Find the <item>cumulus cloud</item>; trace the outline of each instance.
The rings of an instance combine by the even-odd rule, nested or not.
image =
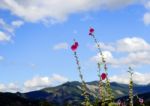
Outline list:
[[[0,26],[1,28],[0,29],[6,32],[11,34],[14,33],[15,29],[18,28],[24,24],[24,22],[20,20],[15,20],[10,23],[9,24],[4,21],[4,19],[0,18]]]
[[[150,9],[150,1],[146,1],[148,2],[145,2],[145,8]]]
[[[40,88],[50,86],[50,82],[51,84],[49,77],[34,77],[33,79],[29,80],[27,80],[24,84],[25,88],[29,90],[40,89]]]
[[[33,78],[30,80],[25,81],[24,86],[24,87],[23,91],[27,91],[36,90],[46,87],[52,86],[58,84],[63,83],[68,81],[68,79],[62,76],[57,74],[54,74],[50,77],[46,77],[48,76],[43,77],[37,76]]]
[[[11,25],[15,27],[16,28],[17,28],[23,25],[25,23],[23,21],[19,20],[14,20],[16,21],[12,21]]]
[[[12,36],[13,36],[16,29],[17,28],[18,28],[24,24],[24,22],[20,20],[17,20],[13,21],[9,24],[5,22],[1,17],[0,20],[0,42],[8,42],[12,40]]]
[[[44,77],[40,76],[38,76],[31,78],[33,79],[27,80],[26,80],[22,86],[19,86],[19,85],[15,83],[3,84],[1,82],[0,87],[0,92],[19,92],[17,91],[22,92],[26,92],[36,90],[38,90],[46,87],[55,86],[62,83],[67,82],[68,80],[67,78],[58,74],[53,74],[53,75],[49,77],[47,76],[42,76]]]
[[[105,50],[111,51],[114,52],[112,51],[119,52],[135,52],[146,51],[150,51],[150,43],[149,43],[142,38],[136,37],[129,37],[125,38],[118,40],[115,42],[105,43],[101,42],[99,43],[102,49]]]
[[[0,42],[4,42],[9,41],[11,40],[11,36],[7,35],[7,34],[1,31],[0,32]]]
[[[115,51],[116,48],[115,48],[113,44],[108,43],[107,45],[107,43],[99,42],[98,44],[100,45],[101,49],[105,50],[114,51]],[[97,48],[97,45],[94,46]]]
[[[143,65],[148,65],[150,64],[150,60],[149,56],[150,52],[150,44],[143,39],[141,38],[134,37],[130,38],[125,38],[112,43],[109,44],[111,45],[103,46],[106,44],[102,43],[99,44],[102,44],[101,47],[104,51],[103,52],[105,58],[107,62],[108,63],[112,65],[112,66],[116,66],[119,67],[117,66],[128,65],[136,66]],[[92,61],[101,62],[100,57],[101,57],[98,53],[97,55],[92,57],[91,59]],[[116,57],[114,56],[115,54],[116,52],[118,56]],[[123,54],[125,55],[122,55]]]
[[[150,63],[149,53],[150,54],[149,52],[144,52],[130,53],[126,56],[117,58],[114,57],[111,52],[107,51],[104,51],[103,53],[106,61],[108,61],[106,62],[114,67],[119,67],[128,65],[129,66],[134,66],[149,65]],[[91,59],[92,61],[101,62],[101,57],[98,53],[97,55],[92,57]]]
[[[0,91],[3,92],[14,92],[19,91],[19,86],[18,88],[17,84],[13,83],[8,83],[10,84],[5,85],[7,84],[0,84]]]
[[[148,25],[150,24],[150,12],[146,12],[148,13],[145,13],[143,19],[145,24]]]
[[[79,12],[83,12],[95,10],[104,9],[112,9],[126,6],[136,3],[142,0],[81,0],[83,1],[79,0],[43,0],[45,1],[37,0],[20,0],[22,1],[16,0],[1,0],[0,8],[3,9],[9,10],[11,13],[27,21],[34,22],[40,21],[44,21],[48,20],[52,22],[57,21],[59,22],[62,21],[66,20],[69,15],[75,13]]]
[[[146,25],[150,25],[150,1],[148,1],[145,3],[145,7],[148,11],[144,14],[143,20],[145,24]]]
[[[133,79],[134,83],[138,84],[145,85],[150,83],[150,76],[149,78],[150,74],[150,73],[146,73],[134,72],[133,77]],[[116,82],[120,83],[129,84],[129,75],[127,74],[122,74],[120,75],[119,73],[118,75],[114,75],[110,77],[111,82]]]
[[[103,55],[105,59],[107,62],[107,63],[111,64],[115,64],[113,65],[118,64],[117,60],[115,59],[110,51],[103,51]],[[98,53],[97,55],[92,57],[91,60],[94,61],[102,63],[100,62],[102,62],[101,57],[102,56]]]
[[[14,31],[13,28],[9,27],[11,26],[9,25],[1,18],[0,19],[0,26],[1,28],[0,29],[5,31],[11,33]]]
[[[145,41],[144,39],[136,37],[131,37],[133,38],[125,38],[118,41],[117,42],[116,46],[118,47],[116,49],[118,50],[116,51],[129,52],[143,51],[147,50],[145,51],[150,50],[150,44]]]
[[[57,50],[68,49],[69,46],[68,43],[62,42],[64,43],[61,43],[54,45],[53,50]]]

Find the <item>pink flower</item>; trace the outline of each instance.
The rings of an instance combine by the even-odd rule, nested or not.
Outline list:
[[[90,28],[89,31],[89,35],[93,35],[94,31],[94,28]]]
[[[140,105],[141,104],[145,103],[143,102],[145,101],[141,98],[139,98]]]
[[[78,46],[78,42],[75,42],[71,47],[72,52],[73,51],[77,51],[75,50],[77,49],[79,45]]]
[[[106,73],[102,73],[101,76],[102,80],[105,80],[107,76]]]

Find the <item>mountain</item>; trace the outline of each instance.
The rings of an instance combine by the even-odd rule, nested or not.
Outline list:
[[[81,87],[81,83],[77,81],[72,81],[74,82],[68,82],[58,86],[54,87],[50,87],[42,89],[42,90],[30,92],[23,94],[25,95],[32,100],[45,100],[53,104],[56,104],[60,106],[64,106],[66,104],[74,104],[75,106],[80,105],[79,102],[80,104],[83,100],[83,96],[81,96],[82,92]],[[112,90],[115,97],[116,98],[118,98],[129,95],[128,94],[128,85],[126,84],[122,84],[114,82],[112,82],[111,85]],[[90,100],[93,101],[94,101],[94,99],[98,97],[98,81],[95,81],[91,82],[87,82],[88,93],[90,96]],[[140,94],[150,92],[150,85],[140,85],[134,84],[134,94]]]
[[[81,83],[77,81],[72,81],[74,82],[67,82],[61,85],[54,87],[50,87],[46,88],[36,91],[29,92],[25,93],[0,93],[0,106],[70,106],[80,106],[80,105],[84,98],[83,99],[81,87]],[[112,82],[111,85],[112,90],[115,97],[116,98],[120,99],[124,99],[127,98],[128,92],[128,85],[124,84],[116,83],[117,82]],[[145,99],[146,101],[146,103],[150,103],[150,85],[140,85],[134,84],[134,94],[139,94],[139,97],[141,97]],[[87,82],[88,93],[92,102],[93,102],[96,100],[94,99],[98,97],[98,81],[95,81],[91,82]],[[4,104],[8,104],[9,105],[4,105]],[[146,105],[149,106],[150,106],[150,105]],[[45,105],[42,105],[43,104]]]

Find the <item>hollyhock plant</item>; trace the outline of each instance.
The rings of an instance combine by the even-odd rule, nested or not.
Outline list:
[[[130,102],[130,106],[133,106],[133,78],[132,80],[133,75],[133,71],[131,67],[129,67],[129,71],[128,72],[130,75],[129,90],[129,96]]]
[[[77,51],[76,50],[78,47],[78,42],[75,42],[71,47],[72,52],[73,51]]]
[[[72,51],[76,51],[77,47],[74,45],[71,46]]]
[[[81,73],[81,68],[79,60],[77,53],[77,50],[79,46],[79,44],[78,42],[74,40],[74,42],[71,47],[72,52],[73,51],[79,74],[80,79],[82,84],[81,85],[82,95],[84,99],[84,102],[80,103],[82,104],[82,106],[107,106],[105,105],[112,106],[126,106],[126,102],[124,100],[122,101],[116,102],[115,104],[114,99],[114,98],[112,90],[110,85],[110,81],[108,77],[108,68],[106,63],[107,63],[104,57],[103,53],[101,49],[101,47],[96,38],[94,34],[95,31],[94,28],[90,28],[89,31],[89,35],[93,38],[96,45],[97,45],[98,53],[100,54],[100,58],[101,62],[96,64],[98,65],[98,69],[98,71],[97,69],[99,80],[98,86],[99,88],[99,93],[100,94],[96,95],[96,101],[97,99],[96,105],[95,105],[95,101],[93,105],[92,105],[93,101],[90,104],[90,97],[88,97],[92,94],[88,91],[90,91],[89,86],[87,86],[83,78],[82,71]],[[130,78],[129,87],[129,101],[130,106],[133,106],[133,96],[134,98],[133,91],[133,82],[132,77],[133,73],[131,67],[129,67],[129,71],[128,71],[131,76]],[[137,97],[140,104],[140,105],[144,106],[144,100],[140,98]]]
[[[98,67],[98,76],[99,78],[100,76],[99,85],[99,98],[100,98],[102,103],[106,102],[105,101],[104,95],[105,95],[103,91],[104,88],[102,87],[104,86],[102,80],[102,79],[100,75],[101,71],[101,64],[99,63],[97,63]]]
[[[98,42],[94,34],[93,34],[95,30],[94,30],[94,28],[91,28],[89,29],[89,35],[91,35],[93,37],[94,41],[97,46],[97,48],[100,55],[101,56],[102,64],[105,66],[103,68],[104,69],[106,76],[104,75],[104,77],[103,78],[106,79],[106,91],[108,93],[108,97],[110,101],[112,102],[114,99],[113,95],[112,95],[112,90],[110,86],[110,82],[108,78],[108,73],[107,73],[107,65],[106,65],[106,62],[104,58],[104,56],[102,52],[100,45]],[[107,76],[107,77],[106,77]]]
[[[105,80],[107,76],[106,73],[102,73],[101,76],[102,80]]]
[[[89,31],[89,35],[91,35],[92,36],[94,32],[94,28],[90,28]]]
[[[79,72],[79,76],[82,82],[82,86],[81,86],[83,94],[82,92],[83,97],[84,95],[84,99],[85,99],[83,104],[85,105],[83,106],[92,106],[90,103],[89,97],[87,93],[87,87],[85,81],[83,80],[83,76],[81,72],[81,67],[79,61],[79,57],[78,59],[77,52],[76,51],[79,45],[78,42],[77,43],[74,39],[74,43],[71,47],[71,49],[74,53],[74,56],[76,61],[78,72]]]

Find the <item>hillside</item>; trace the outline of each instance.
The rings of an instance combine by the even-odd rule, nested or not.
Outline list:
[[[81,83],[76,81],[72,82],[68,82],[58,86],[54,87],[50,87],[39,90],[26,93],[0,93],[0,106],[65,106],[69,105],[74,106],[80,106],[80,104],[83,100],[83,98],[81,95]],[[127,100],[128,90],[128,85],[124,84],[120,84],[115,82],[112,82],[111,85],[113,92],[117,101],[119,98],[120,100],[125,99]],[[150,85],[138,85],[134,84],[134,92],[140,95],[137,96],[144,98],[145,101],[147,105],[145,106],[150,106]],[[97,86],[98,82],[96,81],[92,81],[94,82],[89,82],[87,83],[88,91],[90,98],[91,101],[94,102],[94,98],[98,97],[98,88]]]
[[[32,100],[39,100],[43,99],[51,103],[56,104],[60,106],[66,104],[75,104],[75,106],[82,102],[83,98],[81,95],[82,91],[81,90],[81,83],[75,81],[73,82],[68,82],[58,86],[54,87],[45,88],[41,90],[27,93],[25,93],[26,97],[30,98]],[[115,82],[112,82],[111,85],[115,98],[123,97],[124,96],[128,95],[128,85],[124,84],[120,84]],[[93,101],[95,100],[93,99],[98,97],[98,82],[96,81],[92,81],[94,82],[87,82],[88,92],[90,96],[90,100]],[[138,85],[134,84],[134,94],[140,94],[150,92],[150,85]]]

